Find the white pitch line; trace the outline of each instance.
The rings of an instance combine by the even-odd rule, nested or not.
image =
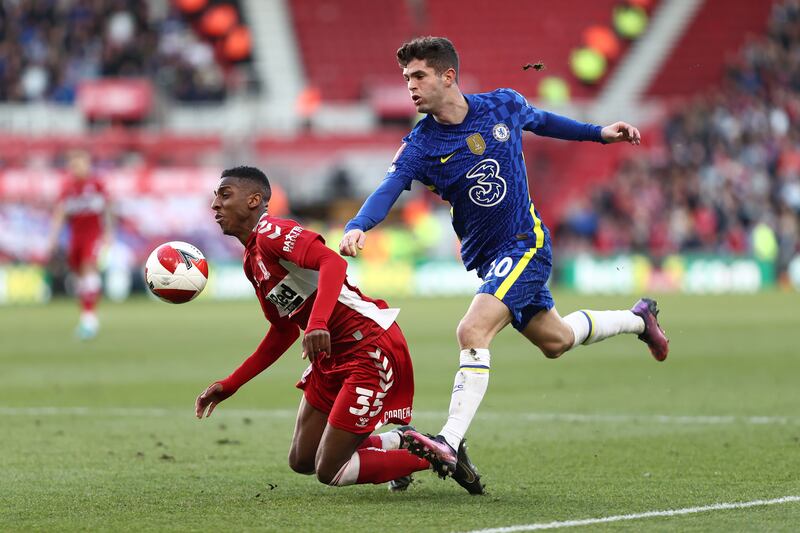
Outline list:
[[[596,422],[618,423],[642,422],[685,425],[697,424],[702,425],[746,424],[755,425],[787,425],[800,423],[800,418],[773,416],[744,416],[722,415],[670,415],[596,414],[546,413],[523,413],[518,416],[530,421],[551,421],[598,423]]]
[[[132,417],[158,417],[181,416],[194,417],[194,406],[182,409],[148,408],[124,407],[48,407],[0,407],[0,416],[109,416]],[[220,409],[215,411],[214,415],[253,417],[263,417],[272,418],[295,417],[296,410],[278,409],[251,410],[247,409]]]
[[[684,415],[661,415],[553,413],[478,412],[477,420],[509,420],[537,422],[595,423],[614,424],[649,423],[683,425],[800,425],[800,417],[764,416],[703,415],[694,416]],[[148,417],[193,416],[192,406],[185,409],[165,408],[123,407],[89,407],[85,406],[69,407],[0,407],[0,416],[95,416]],[[257,418],[284,418],[297,416],[294,409],[231,409],[222,407],[215,412],[215,416],[237,416]],[[437,420],[444,420],[448,414],[443,411],[418,411],[414,413],[414,419]]]
[[[659,517],[667,517],[723,510],[731,510],[800,502],[800,496],[786,496],[779,498],[764,500],[756,500],[747,502],[727,503],[720,503],[702,506],[679,509],[656,511],[604,517],[530,524],[474,530],[467,533],[511,533],[515,532],[565,528],[648,518]]]

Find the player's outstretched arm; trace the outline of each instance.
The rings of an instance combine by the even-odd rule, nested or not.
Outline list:
[[[234,372],[224,379],[213,383],[196,399],[195,412],[197,417],[209,416],[220,402],[231,396],[242,386],[254,377],[266,369],[287,351],[299,336],[299,327],[286,319],[278,324],[273,323],[268,332],[253,354],[246,359]]]
[[[602,139],[607,143],[627,142],[633,145],[639,145],[641,142],[641,136],[639,130],[633,126],[625,122],[620,121],[602,128],[601,133]]]
[[[340,253],[345,256],[357,256],[358,250],[363,249],[366,238],[365,232],[383,221],[405,187],[404,183],[400,180],[387,178],[380,185],[367,199],[355,217],[349,221],[345,228],[345,234],[340,244]]]

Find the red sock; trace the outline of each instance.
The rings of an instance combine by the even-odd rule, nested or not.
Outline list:
[[[428,469],[430,465],[427,460],[416,457],[406,450],[383,450],[370,448],[358,450],[360,465],[357,481],[358,484],[370,483],[377,484],[387,482],[410,474],[417,471]]]
[[[362,442],[357,449],[371,448],[375,448],[382,449],[382,440],[379,435],[371,435]]]
[[[79,299],[82,312],[94,312],[96,305],[98,299],[99,293],[95,292],[85,292],[80,295]]]

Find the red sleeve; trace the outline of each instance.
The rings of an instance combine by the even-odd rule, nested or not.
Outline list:
[[[273,254],[280,259],[285,259],[303,268],[319,271],[318,288],[307,326],[306,331],[321,329],[327,330],[327,324],[336,302],[341,292],[341,288],[346,276],[347,262],[340,256],[325,246],[323,238],[315,232],[306,229],[293,220],[269,218],[258,224],[258,242],[263,252]]]
[[[315,240],[308,247],[302,260],[297,263],[300,267],[319,271],[317,294],[310,315],[306,331],[311,331],[317,329],[327,329],[327,323],[341,292],[341,289],[346,277],[347,262],[340,256],[332,250],[326,247],[321,240]]]
[[[279,326],[273,324],[253,354],[249,357],[232,373],[227,377],[219,382],[223,387],[223,392],[226,398],[236,392],[240,387],[270,366],[287,351],[299,336],[299,327],[288,321],[282,321]]]
[[[62,182],[62,186],[57,199],[57,203],[62,203],[70,196],[72,187],[71,186],[72,182],[68,178]]]
[[[295,221],[287,219],[268,218],[259,223],[257,230],[258,234],[257,242],[262,251],[271,254],[280,259],[284,259],[296,264],[300,265],[309,247],[315,242],[324,243],[324,239],[317,233],[303,227]]]
[[[97,190],[106,200],[106,201],[110,200],[110,196],[107,188],[104,182],[99,179],[96,178],[95,181],[97,189]]]

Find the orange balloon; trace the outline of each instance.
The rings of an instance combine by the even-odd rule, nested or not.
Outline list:
[[[185,13],[189,14],[193,14],[198,12],[207,6],[208,0],[176,0],[175,4],[176,3],[179,9]]]
[[[304,117],[309,117],[314,114],[321,104],[322,98],[321,91],[315,87],[308,87],[302,91],[298,97],[296,104],[297,112]]]
[[[211,37],[216,38],[224,36],[236,26],[238,19],[238,14],[236,8],[229,4],[221,4],[212,7],[206,11],[201,20],[201,28],[204,33]]]
[[[618,38],[612,29],[606,26],[591,26],[585,30],[583,36],[584,42],[587,46],[596,50],[608,59],[614,59],[620,54],[620,43]]]
[[[229,61],[234,62],[245,60],[250,56],[252,44],[250,30],[246,27],[240,25],[231,30],[225,39],[223,50],[224,57]]]

